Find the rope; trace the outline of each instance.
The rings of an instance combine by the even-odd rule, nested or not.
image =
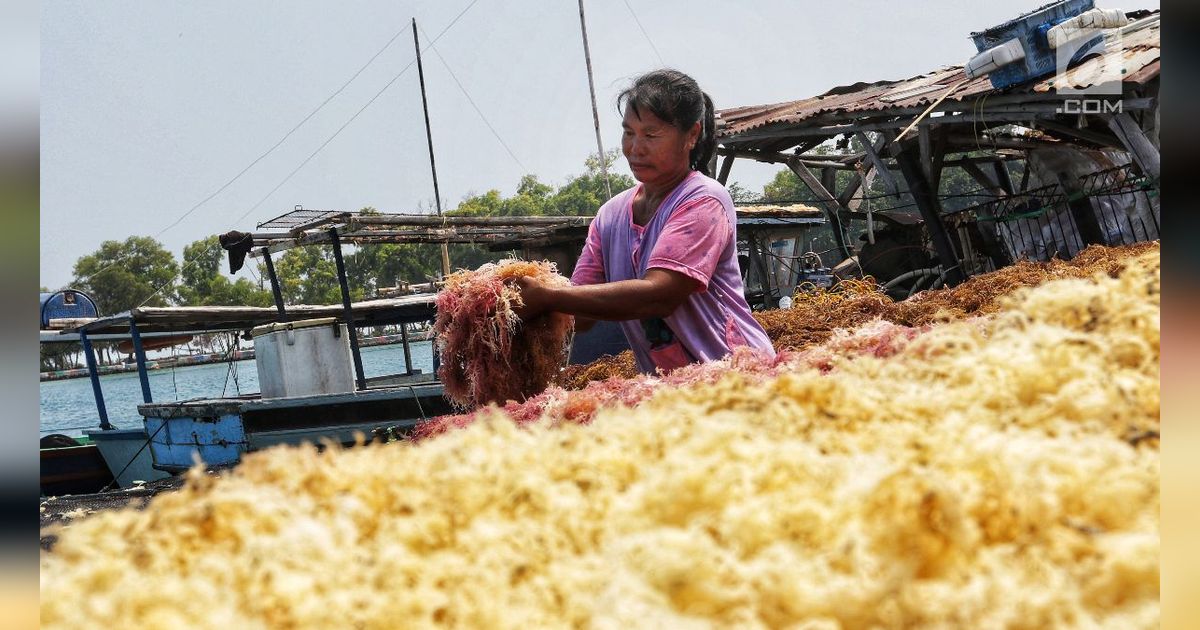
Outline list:
[[[193,212],[222,192],[238,180],[253,167],[273,152],[347,87],[389,47],[406,29],[402,28],[343,84],[326,98],[314,109],[287,132],[273,145],[242,169],[234,176],[214,191],[186,211],[173,222],[154,235],[156,239],[164,233],[177,225]],[[96,276],[121,262],[119,258],[112,261],[106,266],[83,279],[77,280],[78,283],[86,283]]]
[[[638,17],[627,0],[623,0],[625,5],[629,11],[642,34],[654,52],[661,66],[665,67],[666,65],[658,50],[640,21]]]
[[[405,73],[416,61],[415,55],[412,60],[381,88],[344,123],[262,198],[248,210],[232,222],[238,223],[254,212],[306,165],[356,119]],[[429,44],[430,47],[447,32],[471,8],[479,1],[473,0],[470,4],[459,13]],[[172,284],[166,283],[138,305],[140,307]]]
[[[103,488],[102,488],[100,492],[104,492],[110,489],[117,483],[117,479],[128,469],[146,447],[150,444],[152,440],[167,424],[164,420],[151,436],[150,435],[145,442],[119,472],[113,476],[113,480]]]
[[[493,135],[522,170],[527,173],[530,170],[522,163],[509,146],[502,138],[494,127],[482,112],[442,55],[439,50],[430,43],[429,48],[434,52],[471,105],[484,123],[489,129]],[[421,34],[428,38],[423,29],[418,25]]]

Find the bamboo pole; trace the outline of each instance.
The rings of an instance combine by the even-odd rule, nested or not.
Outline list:
[[[430,121],[429,117],[426,93],[417,24],[414,17],[412,23],[413,32],[423,109],[432,176],[435,195],[435,205],[438,216],[442,216],[442,210],[440,202],[440,194],[436,172],[436,167],[432,142]],[[450,267],[447,242],[440,243],[442,271],[443,277],[448,276],[450,272]]]
[[[594,86],[594,81],[587,36],[583,0],[578,0],[582,35],[593,117],[598,150],[598,155],[601,172],[604,178],[606,197],[611,199],[612,195],[607,169],[606,156],[603,147]]]

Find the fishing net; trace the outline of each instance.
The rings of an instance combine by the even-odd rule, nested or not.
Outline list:
[[[1054,279],[998,297],[994,311],[963,319],[910,326],[882,320],[833,334],[819,345],[769,358],[744,350],[720,362],[681,368],[667,376],[597,382],[614,396],[602,405],[551,387],[541,414],[518,405],[486,408],[461,428],[414,443],[374,444],[360,448],[279,447],[248,455],[240,466],[218,478],[193,469],[182,489],[155,497],[144,509],[106,512],[70,521],[41,561],[41,622],[45,628],[102,627],[321,628],[455,627],[488,628],[906,628],[910,627],[1157,628],[1159,623],[1159,268],[1157,251],[1147,251],[1093,276]],[[508,408],[531,419],[517,423]]]
[[[574,318],[558,313],[551,313],[522,323],[512,309],[521,304],[520,291],[509,282],[517,277],[532,277],[550,286],[566,286],[570,281],[556,273],[553,263],[510,260],[488,263],[473,271],[461,271],[449,276],[443,289],[436,298],[437,316],[433,329],[441,363],[438,375],[443,384],[446,397],[460,409],[469,409],[491,402],[502,403],[510,399],[521,400],[542,390],[565,362]]]

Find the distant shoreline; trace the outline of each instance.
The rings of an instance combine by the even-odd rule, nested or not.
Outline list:
[[[218,353],[203,353],[146,361],[146,369],[150,370],[254,359],[255,353],[253,348],[232,351],[229,355]],[[75,369],[40,372],[40,382],[89,377],[88,368],[73,368]],[[369,347],[402,343],[402,336],[398,334],[360,338],[359,347]],[[98,375],[104,375],[137,372],[136,362],[118,364],[97,366]],[[432,335],[423,332],[409,334],[409,342],[428,341]]]

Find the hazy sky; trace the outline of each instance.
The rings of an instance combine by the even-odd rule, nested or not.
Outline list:
[[[410,19],[416,16],[425,48],[471,0],[302,2],[145,0],[136,2],[50,2],[41,4],[41,284],[57,289],[69,283],[74,261],[107,240],[143,235],[156,237],[180,258],[186,243],[233,229],[245,230],[295,207],[353,210],[369,205],[390,213],[432,208],[433,195],[416,69],[413,65],[276,192],[267,195],[414,59]],[[828,1],[584,0],[605,149],[619,147],[620,127],[613,99],[632,77],[665,64],[692,74],[720,108],[801,99],[856,81],[906,78],[945,65],[964,63],[975,52],[967,33],[994,25],[1047,1]],[[525,172],[557,185],[584,169],[583,162],[595,145],[576,0],[478,0],[423,56],[442,205],[451,209],[465,196],[495,188],[510,196]],[[278,142],[396,35],[400,35],[350,85],[235,183],[183,219],[179,218]],[[738,161],[730,179],[757,191],[779,168]],[[517,159],[495,137],[453,80],[452,70]],[[1158,8],[1157,1],[1142,0],[1119,8]]]

